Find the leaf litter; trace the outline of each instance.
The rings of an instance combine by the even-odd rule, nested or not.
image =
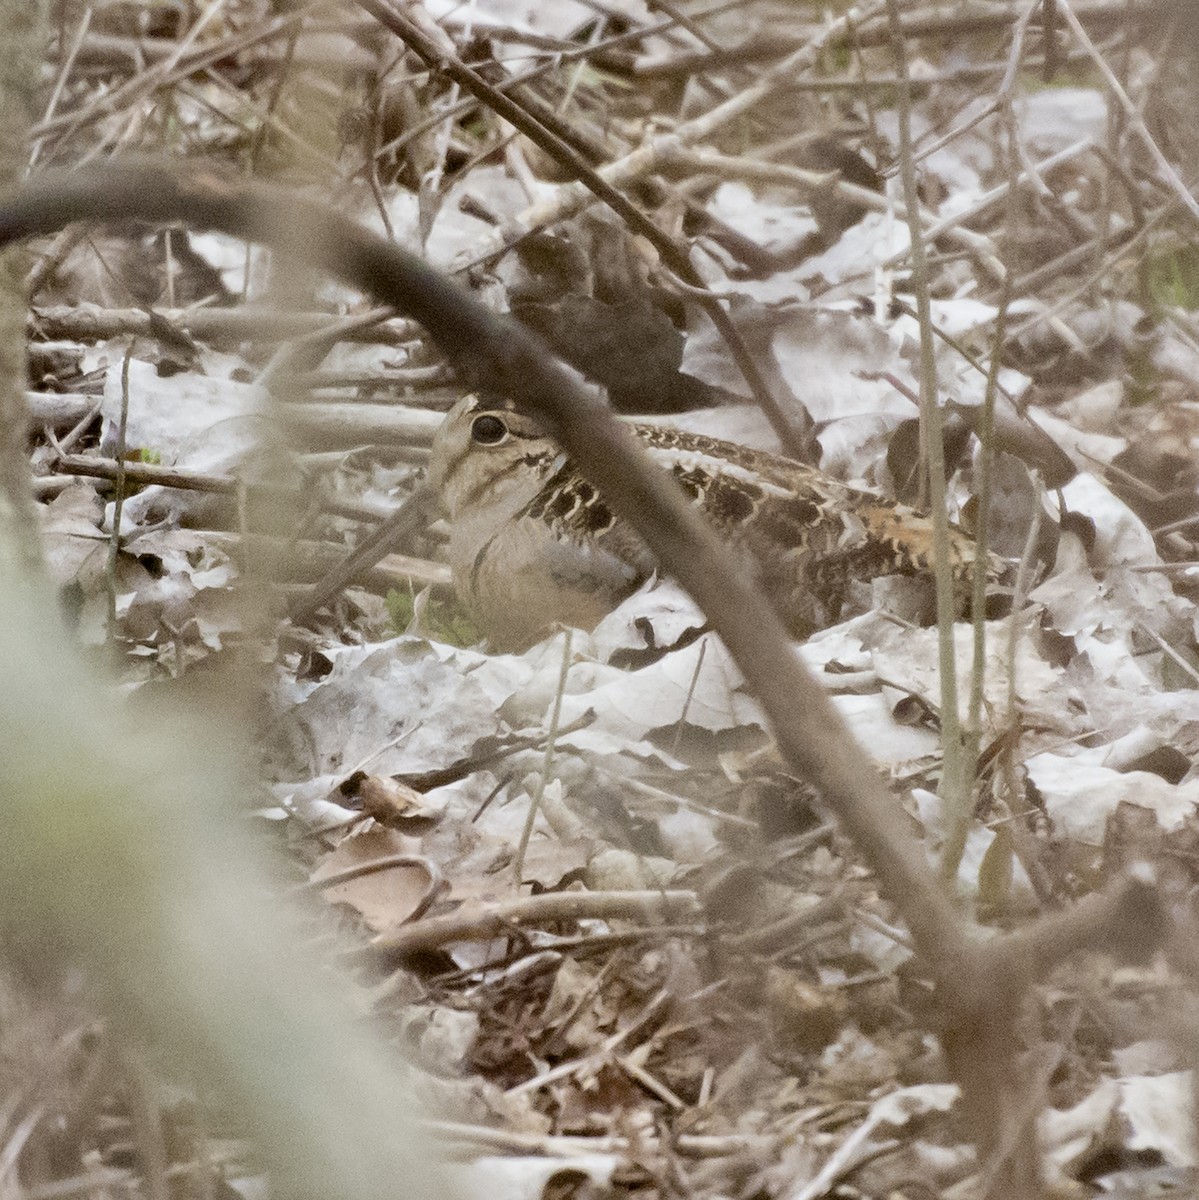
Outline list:
[[[592,631],[556,636],[518,656],[438,642],[414,605],[411,631],[388,629],[376,579],[354,588],[312,633],[279,638],[261,718],[264,768],[289,853],[337,934],[363,960],[363,1006],[414,1059],[462,1188],[520,1198],[595,1191],[811,1199],[843,1186],[878,1195],[913,1177],[938,1194],[963,1194],[977,1166],[947,1118],[955,1103],[921,1013],[927,1002],[902,929],[809,787],[781,769],[760,710],[702,616],[669,580],[655,580]],[[1011,303],[999,409],[1042,449],[1040,460],[1005,444],[1001,552],[1018,559],[1034,512],[1044,521],[1023,613],[988,621],[975,824],[957,883],[963,899],[999,925],[1097,889],[1143,854],[1169,863],[1180,896],[1193,884],[1199,708],[1195,463],[1199,366],[1191,312],[1136,296],[1067,302],[1051,279]],[[848,481],[895,491],[916,454],[891,454],[917,413],[918,342],[902,260],[909,237],[893,206],[833,215],[782,182],[729,181],[697,188],[694,213],[754,241],[772,264],[754,274],[714,235],[695,250],[706,281],[724,296],[791,416],[812,421],[822,466]],[[1155,1011],[1179,1000],[1180,986],[1158,964],[1114,975],[1089,962],[1043,988],[1033,1015],[1059,1054],[1039,1123],[1051,1183],[1088,1190],[1196,1167],[1191,1078],[1176,1039],[1147,1040]],[[106,562],[112,521],[88,484],[50,498],[43,519],[54,577],[77,592],[82,640],[118,639],[152,682],[251,641],[238,587],[270,556],[219,539],[212,527],[242,528],[205,493],[153,486],[124,502],[115,577]],[[106,458],[130,355],[128,446],[170,466],[229,476],[238,487],[273,478],[280,451],[261,359],[241,345],[156,360],[147,343],[114,337],[80,359],[102,372],[103,425],[90,451]],[[940,837],[936,634],[878,609],[879,594],[799,648],[935,853]],[[1101,215],[1120,236],[1136,237],[1136,205],[1095,208],[1110,108],[1100,87],[1027,84],[1013,107],[1022,156],[1057,157],[1014,230],[982,221],[979,236],[1008,235],[1011,271],[1029,272],[1069,250]],[[560,194],[520,153],[457,172],[432,207],[402,185],[385,206],[396,237],[451,267],[479,260],[529,206]],[[950,464],[954,513],[966,519],[978,481],[976,427],[999,302],[986,274],[960,245],[936,266],[937,367],[946,409],[967,424]],[[341,444],[307,451],[337,497],[377,501],[406,490],[418,455],[369,452],[349,409],[373,374],[434,368],[414,333],[408,342],[341,344],[302,385],[348,400]],[[922,91],[912,113],[919,138],[965,130],[921,159],[925,204],[942,221],[1003,201],[1005,142],[995,117],[965,127],[987,101],[954,82]],[[745,402],[750,392],[697,304],[679,299],[684,385]],[[479,38],[565,37],[592,11],[579,6],[474,6]],[[686,415],[687,427],[777,447],[774,431],[730,403]],[[855,140],[881,165],[895,156],[893,112],[854,100]],[[475,280],[499,304],[527,278],[509,255]],[[324,512],[310,526],[338,548],[352,540],[352,517]],[[644,41],[642,67],[698,44],[672,34]],[[453,396],[417,385],[404,396],[423,415],[445,408]],[[646,118],[627,95],[614,128],[625,138]],[[226,244],[193,239],[227,274],[239,270]],[[1074,477],[1045,483],[1047,446],[1068,460]],[[761,135],[794,125],[786,106],[761,113]],[[582,81],[586,97],[631,88],[602,75]],[[964,698],[971,631],[954,629]],[[722,88],[746,86],[737,66],[714,69]],[[353,211],[377,220],[366,189],[353,193]],[[436,559],[436,529],[409,548]],[[282,545],[309,529],[297,507]],[[358,302],[332,287],[319,294],[334,306]],[[107,276],[100,305],[125,304]],[[191,108],[198,132],[217,117]]]

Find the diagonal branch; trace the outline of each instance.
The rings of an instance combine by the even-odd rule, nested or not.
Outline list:
[[[30,235],[54,233],[76,219],[180,220],[260,242],[301,257],[420,322],[467,379],[509,396],[537,415],[623,519],[639,531],[664,566],[696,599],[727,646],[771,721],[781,751],[794,771],[812,781],[854,841],[908,926],[915,946],[937,983],[944,1024],[941,1034],[963,1091],[965,1120],[982,1148],[992,1147],[999,1110],[1017,1108],[1026,1093],[1010,1042],[1003,1037],[1029,988],[1078,948],[1102,948],[1124,957],[1152,952],[1164,936],[1162,906],[1151,880],[1138,880],[1012,935],[982,942],[954,911],[880,776],[795,651],[772,607],[741,573],[733,557],[666,473],[653,466],[633,435],[572,372],[553,358],[537,337],[512,320],[495,315],[422,260],[324,208],[263,185],[232,182],[216,174],[135,163],[63,176],[46,176],[0,199],[0,247]]]
[[[767,599],[745,577],[726,548],[665,473],[655,469],[633,435],[574,373],[552,357],[538,337],[513,320],[490,312],[459,286],[416,256],[320,206],[259,184],[235,182],[213,172],[175,170],[151,164],[130,163],[67,175],[49,175],[10,195],[0,207],[0,246],[30,235],[54,232],[75,219],[110,220],[133,215],[148,221],[182,220],[199,227],[219,229],[296,254],[420,322],[468,383],[506,394],[537,416],[620,514],[643,535],[662,564],[700,603],[770,716],[779,745],[794,768],[819,787],[905,917],[915,941],[929,961],[967,954],[967,936],[878,774],[797,654]]]

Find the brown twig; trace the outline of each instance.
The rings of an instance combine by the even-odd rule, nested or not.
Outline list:
[[[407,540],[428,521],[431,499],[427,490],[422,486],[406,499],[398,510],[357,546],[352,553],[331,567],[314,586],[310,595],[295,603],[291,610],[292,619],[300,625],[308,620],[346,586],[368,571]]]
[[[699,915],[700,907],[696,893],[684,890],[642,891],[566,891],[519,898],[482,905],[469,905],[457,912],[423,919],[378,936],[371,943],[375,951],[389,957],[399,957],[461,941],[487,940],[508,934],[516,926],[578,921],[583,919],[670,920]]]
[[[448,883],[438,865],[422,855],[396,853],[345,868],[323,876],[315,876],[291,888],[293,894],[321,892],[367,876],[386,872],[399,868],[417,868],[425,874],[427,881],[425,890],[408,919],[418,919],[429,907],[438,894],[447,889]]]
[[[261,534],[240,534],[231,532],[208,530],[204,535],[210,545],[230,555],[249,554],[275,565],[274,576],[281,581],[320,582],[333,570],[342,567],[344,560],[343,548],[329,543],[304,539],[271,537]],[[389,552],[370,567],[359,567],[349,581],[381,591],[399,587],[431,588],[439,595],[450,595],[452,586],[449,567],[444,564]]]
[[[113,459],[63,453],[54,463],[55,469],[64,475],[112,480],[118,478],[118,470],[122,470],[125,480],[137,486],[158,486],[216,494],[234,495],[244,490],[251,495],[257,492],[283,503],[295,503],[299,498],[310,499],[310,495],[301,488],[261,484],[247,484],[233,476],[144,463],[126,463],[121,469]],[[362,502],[343,500],[331,495],[322,500],[321,509],[328,514],[358,521],[385,522],[395,517],[396,511],[382,512],[377,508]],[[380,558],[390,552],[389,548],[380,554]]]
[[[264,42],[286,35],[294,29],[301,19],[299,13],[275,18],[258,26],[185,53],[181,53],[179,43],[172,41],[163,58],[148,71],[141,73],[115,89],[104,92],[75,111],[63,113],[41,122],[32,129],[32,137],[43,139],[56,134],[67,136],[91,121],[131,105],[154,91],[186,77],[196,71],[237,55]]]
[[[667,1139],[652,1136],[640,1130],[635,1137],[613,1136],[560,1136],[530,1133],[444,1121],[429,1121],[423,1125],[439,1140],[512,1153],[545,1156],[561,1156],[567,1161],[581,1154],[603,1154],[626,1155],[666,1152],[690,1158],[723,1158],[729,1156],[743,1156],[748,1161],[765,1161],[773,1155],[777,1145],[776,1138],[748,1134],[714,1135],[676,1134]]]
[[[948,12],[936,6],[904,13],[901,17],[899,34],[904,40],[919,39],[951,40],[970,33],[1004,29],[1015,25],[1024,17],[1028,6],[1024,0],[1015,3],[965,6],[961,10]],[[1099,2],[1075,5],[1080,21],[1094,25],[1123,24],[1136,19],[1146,19],[1170,10],[1170,0],[1097,0]],[[883,44],[891,37],[888,30],[878,27],[859,32],[857,41],[864,46]]]
[[[317,331],[338,330],[342,341],[400,345],[413,342],[419,333],[408,321],[386,319],[391,311],[384,308],[351,321],[328,313],[285,311],[250,305],[236,308],[155,309],[105,309],[84,305],[36,308],[29,320],[31,334],[45,339],[102,340],[125,335],[154,337],[161,322],[187,333],[197,340],[215,342],[270,341],[296,337]],[[378,316],[379,323],[365,318]]]

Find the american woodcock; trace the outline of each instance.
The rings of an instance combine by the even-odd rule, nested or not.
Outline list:
[[[433,442],[430,480],[450,524],[449,556],[456,592],[473,619],[498,650],[524,649],[560,623],[588,630],[651,575],[656,561],[638,534],[615,516],[602,497],[533,420],[492,397],[468,396],[451,409]],[[650,425],[633,425],[651,458],[668,471],[721,533],[740,551],[792,632],[801,637],[838,620],[852,585],[886,575],[918,575],[932,570],[932,520],[919,511],[844,484],[811,467],[786,458],[703,435]],[[951,556],[956,579],[965,588],[975,556],[975,543],[962,530],[951,528]]]

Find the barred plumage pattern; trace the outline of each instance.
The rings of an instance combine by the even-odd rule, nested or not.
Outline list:
[[[603,498],[531,419],[492,399],[470,395],[452,409],[434,442],[430,476],[451,526],[450,559],[456,590],[468,611],[498,649],[519,649],[533,643],[558,623],[589,629],[656,569],[652,554],[637,533],[615,517]],[[740,550],[792,632],[801,637],[838,620],[852,584],[886,575],[919,575],[932,569],[932,519],[914,509],[841,483],[808,465],[706,436],[650,425],[633,426],[653,459],[666,468],[732,546]],[[960,529],[952,528],[951,553],[955,576],[965,592],[975,556],[975,542]],[[1003,565],[992,559],[988,571],[998,575]]]

